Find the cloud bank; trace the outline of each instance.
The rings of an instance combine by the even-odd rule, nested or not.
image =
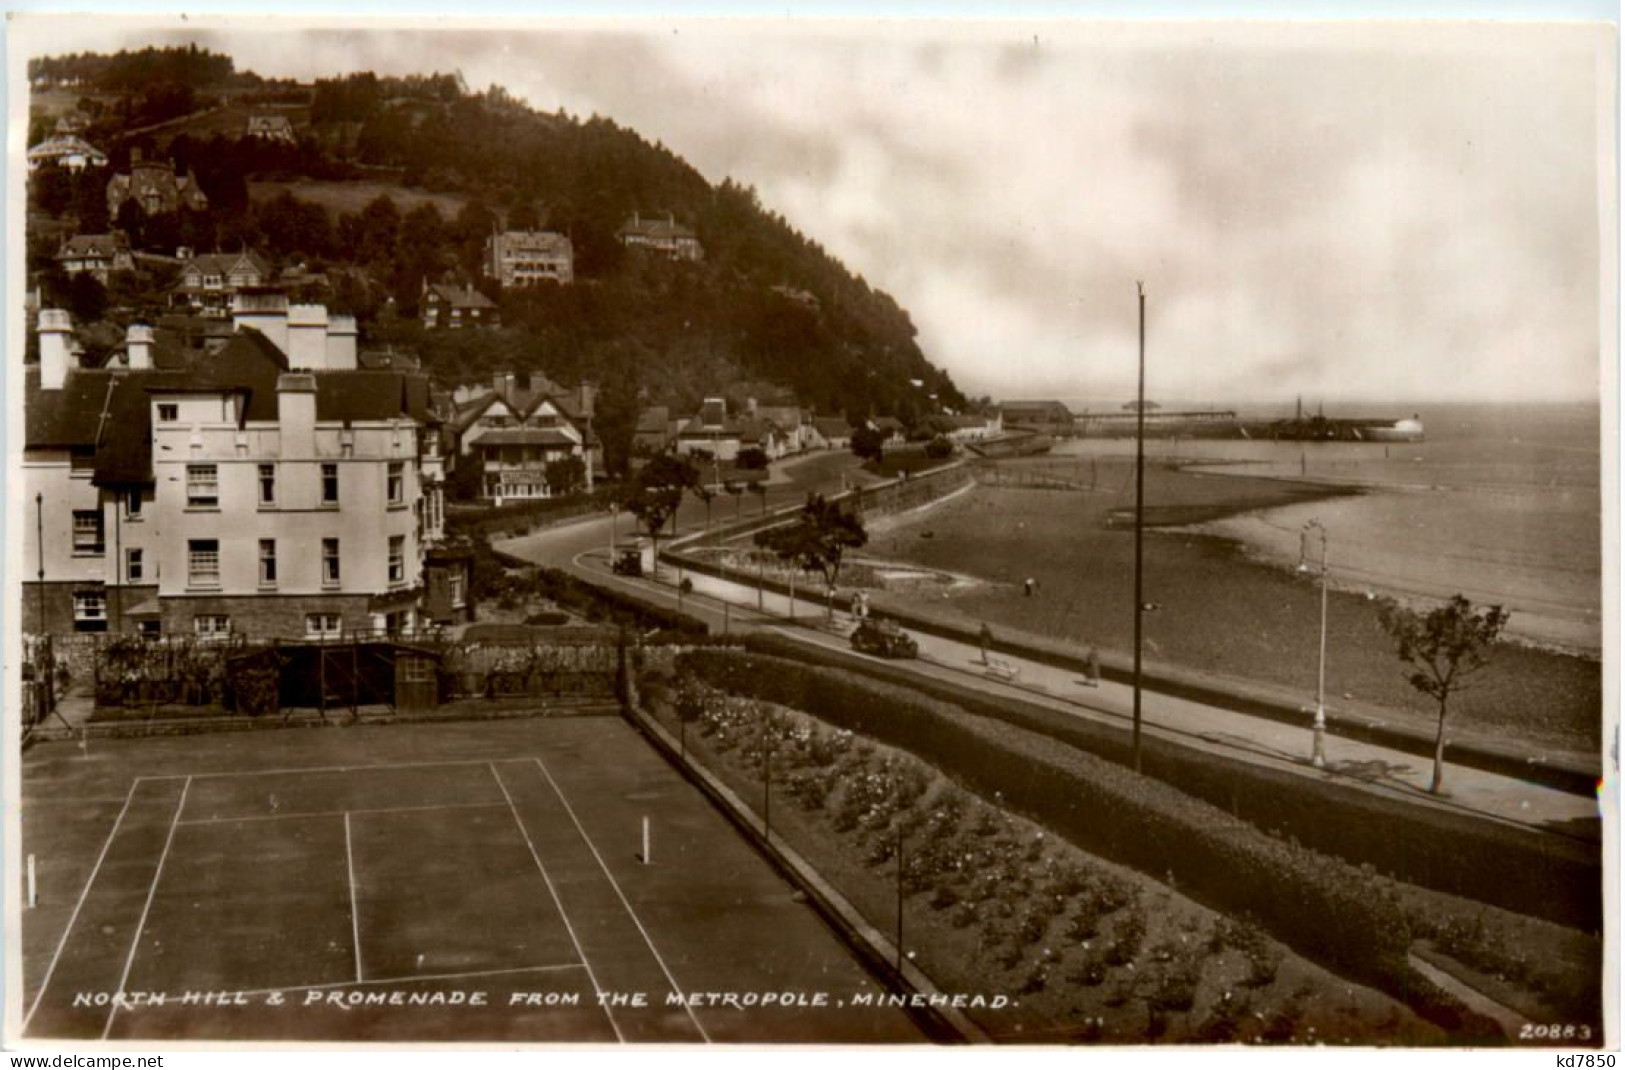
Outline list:
[[[1158,397],[1212,401],[1594,398],[1598,392],[1601,313],[1614,305],[1599,289],[1603,194],[1612,195],[1612,162],[1601,171],[1599,133],[1612,127],[1612,35],[1601,27],[1470,24],[1030,23],[643,23],[555,26],[520,32],[413,30],[300,31],[248,22],[165,32],[101,22],[34,36],[50,52],[184,39],[209,43],[263,74],[307,78],[366,68],[395,74],[459,68],[473,87],[499,83],[540,109],[604,114],[677,151],[714,182],[730,175],[912,312],[926,353],[974,393],[1112,401],[1133,391],[1136,279],[1148,286],[1149,390]]]

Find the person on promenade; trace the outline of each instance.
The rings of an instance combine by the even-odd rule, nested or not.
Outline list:
[[[1033,595],[1036,585],[1035,579],[1027,578],[1024,582],[1024,592],[1025,596],[1030,597]]]
[[[1085,663],[1086,677],[1084,681],[1086,687],[1100,687],[1101,673],[1098,651],[1092,646],[1086,654]]]
[[[981,652],[981,659],[984,666],[988,664],[989,653],[993,638],[991,631],[988,625],[984,622],[981,626],[979,636]]]

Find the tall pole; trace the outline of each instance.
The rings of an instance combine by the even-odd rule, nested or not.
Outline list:
[[[1326,528],[1317,520],[1312,519],[1305,524],[1304,532],[1306,537],[1313,532],[1319,535],[1321,552],[1320,559],[1320,577],[1321,599],[1318,673],[1315,715],[1313,726],[1312,765],[1317,768],[1325,767],[1324,741],[1326,724],[1325,689],[1328,619],[1328,534]]]
[[[112,510],[115,523],[115,548],[113,573],[114,579],[114,588],[110,593],[114,598],[109,612],[111,632],[122,633],[122,587],[125,580],[125,564],[122,553],[121,530],[121,514],[123,510],[123,504],[115,495]]]
[[[43,492],[36,492],[37,559],[37,625],[39,634],[43,635],[48,633],[46,618],[44,541],[43,536]]]
[[[1134,771],[1142,772],[1141,740],[1142,728],[1142,693],[1143,575],[1144,456],[1145,390],[1145,294],[1143,282],[1138,282],[1139,336],[1138,393],[1137,409],[1134,571],[1133,737],[1132,746]]]

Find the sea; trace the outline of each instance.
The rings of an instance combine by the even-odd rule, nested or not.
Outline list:
[[[1305,562],[1319,570],[1320,537],[1306,538],[1306,525],[1315,520],[1324,528],[1329,579],[1339,588],[1423,604],[1461,593],[1476,602],[1509,607],[1508,639],[1596,657],[1603,644],[1602,420],[1597,404],[1436,404],[1338,410],[1327,407],[1327,417],[1420,416],[1427,434],[1421,443],[1320,443],[1148,438],[1148,458],[1181,461],[1198,471],[1278,478],[1359,487],[1361,494],[1258,511],[1199,525],[1190,529],[1235,540],[1258,560],[1289,569]],[[1130,440],[1078,439],[1057,443],[1056,456],[1120,456],[1135,449]]]

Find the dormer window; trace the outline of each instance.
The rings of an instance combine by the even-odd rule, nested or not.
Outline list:
[[[178,403],[158,403],[157,408],[158,418],[160,422],[174,422],[178,420]]]

